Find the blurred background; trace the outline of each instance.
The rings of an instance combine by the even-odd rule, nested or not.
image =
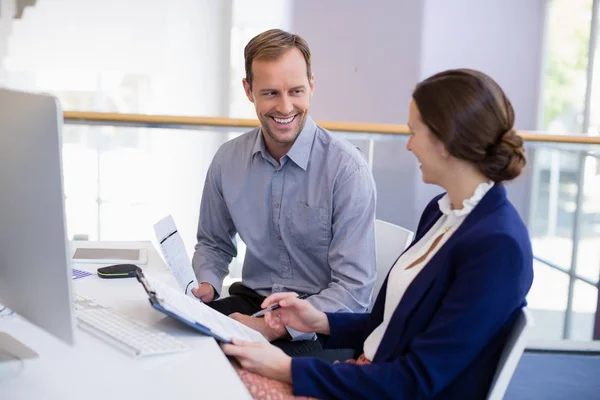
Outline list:
[[[208,117],[255,118],[254,109],[244,96],[241,81],[244,76],[243,46],[255,35],[273,27],[300,33],[312,47],[316,88],[310,112],[316,121],[406,124],[411,91],[417,81],[443,69],[465,67],[482,70],[498,81],[514,104],[517,130],[573,136],[569,143],[528,141],[529,164],[525,175],[508,185],[509,195],[529,227],[536,257],[534,285],[527,299],[536,319],[533,337],[537,339],[600,340],[600,321],[596,330],[600,259],[600,63],[594,62],[598,46],[598,0],[413,0],[250,0],[0,0],[0,86],[57,95],[64,110]],[[172,213],[191,255],[193,250],[201,194],[207,168],[218,146],[249,128],[139,124],[107,124],[68,120],[63,130],[63,156],[68,236],[96,240],[154,240],[153,223]],[[378,188],[377,217],[413,230],[426,203],[441,189],[423,184],[414,158],[405,149],[406,136],[363,132],[335,132],[359,146],[368,157]],[[239,279],[244,246],[240,241],[240,255],[232,265],[230,279]]]

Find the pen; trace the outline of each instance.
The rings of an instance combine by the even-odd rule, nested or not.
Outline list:
[[[259,317],[263,316],[268,312],[275,310],[281,307],[279,304],[275,304],[271,306],[257,312],[251,315],[251,317]],[[297,299],[305,299],[309,297],[311,295],[305,294],[297,297]]]

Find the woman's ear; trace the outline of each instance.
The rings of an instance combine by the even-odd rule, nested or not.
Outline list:
[[[448,158],[449,156],[449,152],[446,147],[446,146],[442,141],[437,138],[436,139],[436,147],[438,151],[439,154],[444,158]]]

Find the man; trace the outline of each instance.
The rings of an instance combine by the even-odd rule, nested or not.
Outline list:
[[[274,292],[289,291],[311,295],[307,299],[320,310],[331,312],[366,312],[369,303],[376,272],[374,225],[376,195],[372,175],[362,153],[349,143],[335,138],[328,132],[316,125],[308,115],[310,98],[314,90],[314,76],[311,71],[311,57],[308,45],[300,36],[279,30],[269,30],[253,38],[245,48],[246,77],[242,82],[248,99],[255,105],[260,127],[226,143],[217,151],[207,174],[202,200],[193,266],[200,284],[192,293],[213,308],[257,330],[291,355],[313,352],[321,347],[314,334],[305,334],[289,329],[271,330],[262,319],[248,316],[259,310],[264,297]],[[237,254],[234,237],[237,232],[247,247],[242,273],[242,282],[231,285],[229,297],[218,300],[224,278],[228,273],[228,265]]]

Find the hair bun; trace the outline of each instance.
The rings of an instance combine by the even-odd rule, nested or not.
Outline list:
[[[485,159],[479,166],[486,176],[495,182],[508,181],[518,177],[526,164],[526,159],[525,150],[523,146],[523,138],[519,136],[515,130],[511,128],[502,135],[498,144],[491,146]]]

